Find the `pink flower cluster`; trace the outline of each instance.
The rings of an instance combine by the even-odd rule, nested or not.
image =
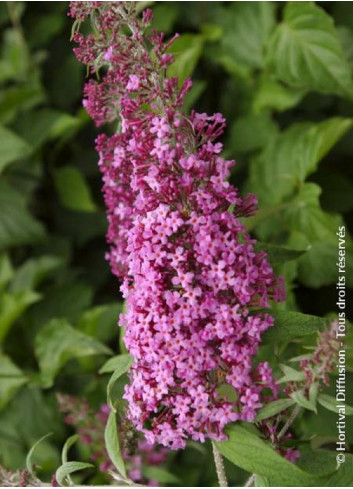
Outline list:
[[[305,375],[304,380],[287,382],[283,390],[284,394],[290,395],[298,391],[303,393],[305,397],[309,400],[313,388],[315,387],[314,392],[321,392],[323,385],[330,386],[330,381],[329,374],[333,372],[337,366],[337,359],[340,342],[337,337],[338,325],[338,320],[333,320],[330,324],[329,328],[319,333],[317,341],[316,348],[311,352],[298,358],[300,369]],[[265,438],[271,441],[271,443],[277,450],[282,455],[291,462],[295,462],[300,456],[300,452],[292,447],[286,447],[285,443],[292,438],[292,434],[287,432],[281,438],[278,434],[278,428],[282,420],[283,412],[261,421],[257,425],[259,429]],[[268,401],[275,400],[276,396],[274,397]]]
[[[337,319],[329,323],[329,328],[324,330],[319,333],[315,350],[312,352],[301,356],[299,363],[300,369],[305,375],[305,380],[296,382],[287,382],[286,386],[284,390],[288,395],[300,390],[309,398],[311,390],[315,384],[317,392],[322,390],[323,386],[330,386],[330,375],[337,367],[337,360],[340,347],[340,341],[337,335],[339,323]]]
[[[108,239],[112,246],[109,258],[113,271],[123,279],[122,291],[127,301],[127,311],[119,322],[126,328],[125,343],[134,360],[125,394],[128,401],[130,418],[150,443],[158,442],[175,449],[184,447],[188,437],[202,441],[207,437],[219,440],[226,438],[222,430],[230,422],[238,420],[252,421],[262,402],[262,393],[276,388],[268,363],[253,366],[253,358],[257,353],[262,333],[273,324],[273,317],[258,310],[269,307],[271,299],[282,300],[284,295],[283,283],[276,279],[264,252],[254,252],[254,242],[246,232],[240,218],[255,212],[255,196],[241,197],[237,189],[227,182],[233,162],[221,157],[222,144],[214,142],[224,131],[225,121],[219,113],[211,116],[194,112],[187,118],[182,111],[182,102],[192,83],[188,80],[180,88],[177,79],[167,77],[166,69],[172,58],[167,51],[172,41],[164,43],[162,34],[153,33],[146,38],[144,29],[151,19],[151,12],[147,10],[139,21],[132,2],[102,2],[95,15],[97,35],[94,42],[77,34],[76,39],[80,45],[76,50],[78,58],[85,61],[98,58],[107,71],[99,84],[90,80],[86,86],[85,106],[97,124],[120,117],[120,130],[110,138],[101,134],[97,142],[103,176],[109,224]]]

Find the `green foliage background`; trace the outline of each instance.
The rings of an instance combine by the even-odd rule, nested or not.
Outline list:
[[[0,71],[0,464],[12,469],[23,467],[26,454],[35,441],[50,431],[54,434],[36,448],[36,460],[44,474],[52,474],[60,463],[60,450],[69,433],[55,404],[57,391],[87,396],[95,407],[105,401],[108,377],[97,372],[110,356],[123,351],[116,322],[122,307],[118,284],[104,262],[106,225],[94,141],[97,131],[81,106],[81,94],[86,72],[73,56],[69,42],[71,26],[66,2],[1,2],[0,7],[1,48]],[[288,290],[287,302],[278,308],[326,317],[336,312],[336,288],[337,226],[344,224],[353,230],[353,141],[352,137],[353,111],[353,2],[208,2],[140,2],[153,4],[155,27],[170,34],[175,31],[182,33],[172,49],[177,57],[169,75],[193,76],[195,84],[188,98],[188,109],[193,106],[200,111],[225,113],[228,123],[224,139],[226,156],[238,160],[231,180],[244,191],[257,193],[261,211],[247,223],[250,230],[261,241],[302,251],[285,264],[274,258],[274,264],[285,277]],[[307,410],[294,427],[303,456],[298,464],[317,475],[334,461],[327,452],[311,452],[316,447],[334,448],[336,415],[319,406],[317,415]],[[190,446],[185,452],[171,454],[169,466],[181,486],[216,485],[210,447]],[[260,354],[276,367],[315,342],[315,328],[307,334],[271,335]],[[347,282],[353,287],[353,241],[347,237]],[[242,469],[226,464],[232,485],[241,485],[247,476]],[[348,476],[330,485],[353,486],[353,476]],[[353,422],[347,422],[347,442],[353,446]],[[86,460],[84,447],[76,446],[76,459]],[[290,485],[287,481],[268,476],[271,485]],[[353,372],[353,354],[348,350],[347,369]],[[116,389],[117,398],[126,379],[122,378]],[[353,403],[353,392],[348,390],[348,402]],[[347,303],[348,314],[352,315],[352,304]],[[279,466],[277,470],[286,472],[288,468]],[[292,480],[299,481],[297,472]]]

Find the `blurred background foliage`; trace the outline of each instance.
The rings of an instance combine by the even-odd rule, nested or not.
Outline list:
[[[60,462],[60,448],[70,433],[58,411],[55,394],[65,392],[87,397],[95,407],[105,401],[107,377],[96,372],[109,356],[120,352],[117,317],[123,306],[117,281],[112,277],[104,257],[107,248],[104,237],[106,226],[94,140],[98,132],[81,106],[81,95],[86,72],[73,56],[70,41],[71,21],[67,16],[67,2],[49,2],[1,2],[0,7],[0,328],[0,463],[9,468],[23,467],[26,453],[37,439],[49,432],[54,434],[37,448],[36,461],[45,473],[52,473]],[[349,230],[353,225],[353,143],[351,126],[353,121],[353,2],[292,2],[213,2],[141,2],[153,4],[154,26],[168,34],[177,31],[182,35],[171,48],[177,58],[169,73],[183,79],[192,74],[194,84],[186,105],[207,112],[223,112],[229,124],[224,138],[226,156],[238,161],[231,180],[242,190],[257,193],[260,204],[260,212],[247,223],[250,231],[262,241],[307,251],[298,260],[287,263],[278,270],[286,277],[288,301],[280,307],[317,315],[328,315],[335,312],[336,288],[337,226],[345,222]],[[210,460],[210,449],[191,445],[186,452],[171,455],[170,465],[181,486],[216,485],[214,470]],[[296,428],[302,439],[334,440],[336,414],[319,410],[319,416],[307,413]],[[347,238],[347,278],[349,286],[353,285],[352,240]],[[239,469],[227,464],[232,484],[238,484],[244,476]],[[272,356],[272,348],[264,347],[262,356]],[[350,420],[348,442],[353,443],[352,424]],[[76,457],[84,457],[84,449],[78,445]],[[348,369],[353,370],[353,355],[349,353]],[[288,34],[285,23],[290,24],[296,36]],[[303,25],[299,17],[304,11],[307,24]],[[294,349],[285,345],[281,352]]]

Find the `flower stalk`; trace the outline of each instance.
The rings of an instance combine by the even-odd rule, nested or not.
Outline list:
[[[219,484],[220,487],[228,487],[228,482],[226,476],[224,464],[222,456],[214,442],[212,442],[213,455]]]

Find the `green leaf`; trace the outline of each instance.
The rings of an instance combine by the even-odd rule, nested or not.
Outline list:
[[[117,320],[122,310],[123,303],[115,302],[113,303],[96,306],[85,311],[79,319],[78,329],[98,339],[103,342],[108,342],[114,337],[116,337],[117,329]]]
[[[262,204],[269,205],[277,204],[289,195],[317,169],[318,164],[336,143],[352,126],[352,120],[336,117],[317,124],[304,122],[296,124],[271,139],[261,155],[253,160],[250,169],[250,182],[252,190],[256,192]],[[276,185],[272,184],[275,180]]]
[[[20,442],[24,455],[28,453],[28,447],[32,446],[34,442],[47,433],[52,432],[56,433],[56,441],[65,436],[65,431],[62,418],[58,410],[58,407],[53,395],[43,391],[35,380],[33,374],[30,374],[34,382],[25,386],[16,394],[8,408],[4,410],[0,418],[1,428],[1,432],[14,433],[13,438],[17,438]],[[60,465],[60,455],[57,444],[48,440],[44,440],[36,449],[36,459],[45,471],[48,467],[47,463],[51,463],[51,470],[53,471]],[[25,419],[26,423],[21,422]]]
[[[21,138],[16,134],[8,129],[0,125],[0,145],[1,149],[0,158],[0,173],[10,164],[18,160],[27,156],[31,152],[31,147]]]
[[[353,481],[353,456],[349,454],[345,453],[345,462],[337,467],[337,463],[336,458],[337,452],[322,450],[313,450],[305,444],[301,444],[300,449],[301,455],[298,461],[298,464],[304,471],[316,474],[317,478],[310,484],[315,487],[352,487]],[[271,479],[269,486],[272,487],[277,485],[276,480]]]
[[[114,372],[120,376],[127,372],[133,362],[133,358],[128,354],[121,354],[113,357],[106,361],[99,371],[100,374]]]
[[[71,447],[72,446],[79,440],[80,436],[77,434],[70,436],[66,441],[63,447],[62,452],[61,459],[62,457],[62,464],[64,464],[68,462],[68,452]],[[70,475],[67,475],[67,479],[70,485],[74,485],[74,483],[71,478]]]
[[[0,122],[6,124],[13,120],[19,111],[23,111],[21,115],[25,114],[27,110],[44,100],[44,94],[42,88],[35,83],[32,87],[30,83],[28,86],[18,86],[10,87],[2,91],[2,95],[0,95]],[[29,147],[26,141],[33,147],[33,145],[30,140],[28,141],[24,135],[24,142],[29,150]],[[1,73],[0,78],[1,79],[3,75]],[[0,65],[1,67],[1,60]]]
[[[7,24],[9,23],[10,19],[8,6],[4,4],[0,4],[0,24],[2,27]],[[13,12],[18,19],[21,19],[23,15],[24,11],[26,7],[24,1],[19,1],[14,4],[13,10],[14,8]]]
[[[345,462],[339,466],[338,470],[327,479],[323,482],[325,487],[353,487],[353,456],[346,453],[345,456]]]
[[[335,233],[328,237],[323,236],[322,241],[313,242],[307,254],[298,261],[298,275],[300,282],[308,287],[317,288],[337,282],[337,242],[335,239]],[[347,286],[351,286],[353,277],[353,246],[351,242],[347,240],[346,247],[346,282]]]
[[[41,295],[31,290],[26,290],[12,294],[6,293],[2,293],[0,297],[0,342],[2,342],[13,324],[24,312],[30,305],[38,301],[41,297]]]
[[[284,374],[284,378],[283,376],[279,381],[280,383],[289,382],[300,382],[306,379],[305,373],[303,371],[299,371],[294,369],[293,368],[283,364],[280,365],[280,366]]]
[[[26,208],[24,199],[22,195],[4,181],[0,179],[0,250],[10,247],[15,246],[31,244],[37,242],[43,238],[45,234],[42,224],[30,215]]]
[[[250,68],[262,68],[264,60],[264,45],[275,23],[274,12],[274,5],[269,2],[232,2],[227,10],[223,12],[221,20],[224,25],[224,32],[222,39],[223,51],[237,63]]]
[[[118,433],[118,429],[116,419],[116,413],[111,409],[109,416],[105,429],[105,434],[104,432],[105,439],[105,443],[106,449],[111,460],[114,465],[117,469],[119,473],[125,478],[127,477],[125,465],[122,456],[119,442]]]
[[[312,405],[316,407],[314,408],[316,409],[317,400],[319,391],[319,385],[318,383],[314,383],[310,386],[309,391],[309,400]]]
[[[223,456],[239,467],[248,472],[270,478],[273,486],[292,486],[292,484],[306,486],[318,481],[316,477],[302,470],[283,458],[255,434],[247,430],[245,427],[238,424],[232,424],[225,429],[229,439],[223,442],[216,442],[217,447]]]
[[[219,56],[219,53],[216,51],[213,56],[216,62],[220,64],[223,69],[236,80],[241,82],[239,93],[245,96],[250,98],[249,88],[251,81],[251,69],[244,65],[240,64],[235,61],[231,55],[226,54]]]
[[[153,18],[152,27],[158,31],[166,33],[170,33],[176,20],[178,15],[178,11],[175,4],[161,4],[155,3],[153,7]]]
[[[0,293],[7,284],[12,279],[14,272],[9,256],[5,253],[4,253],[0,255]]]
[[[272,265],[277,265],[285,263],[292,260],[295,260],[307,252],[307,250],[297,250],[275,245],[259,242],[257,242],[255,246],[255,251],[265,251],[267,254],[269,260]]]
[[[256,416],[255,421],[256,422],[258,422],[276,415],[287,409],[288,407],[292,406],[295,402],[291,399],[279,399],[269,403],[259,410]]]
[[[165,485],[167,484],[171,485],[175,485],[180,484],[180,479],[170,472],[164,468],[156,466],[149,465],[144,465],[142,468],[142,472],[145,478],[157,481]]]
[[[68,476],[76,472],[89,468],[94,468],[93,464],[71,461],[73,462],[65,462],[67,463],[61,465],[57,470],[55,476],[59,486],[65,486]]]
[[[115,384],[118,379],[129,370],[133,362],[133,358],[128,354],[119,355],[119,360],[116,356],[116,367],[108,383],[107,388],[107,400],[108,404],[112,407],[113,406],[112,397],[112,391]],[[100,371],[101,374],[103,369],[107,368],[105,365],[104,365]],[[108,368],[112,367],[108,365]]]
[[[13,79],[14,75],[13,69],[10,62],[8,60],[0,59],[0,82],[2,83],[7,81]]]
[[[327,322],[325,319],[315,316],[292,311],[277,311],[271,313],[275,320],[275,324],[264,333],[262,340],[264,343],[275,342],[285,342],[317,332],[322,328],[326,326]]]
[[[40,443],[49,437],[53,435],[53,433],[48,433],[35,442],[34,444],[29,451],[26,458],[26,467],[29,473],[35,476],[34,465],[32,461],[33,456],[36,449]]]
[[[119,350],[123,353],[128,353],[128,351],[126,347],[124,337],[125,339],[125,327],[123,326],[121,326],[119,332]]]
[[[49,136],[50,139],[56,139],[70,137],[75,134],[78,129],[86,124],[90,119],[86,112],[82,109],[80,109],[75,117],[67,113],[60,113],[57,118],[51,129]]]
[[[168,68],[168,77],[178,77],[180,83],[182,82],[192,74],[201,56],[204,42],[203,36],[192,34],[182,34],[172,45],[169,49],[168,52],[174,55],[175,60]]]
[[[253,109],[255,113],[270,109],[280,112],[284,111],[296,106],[306,94],[306,90],[287,87],[274,79],[264,75],[260,78],[260,82],[257,90],[255,93],[253,103]]]
[[[27,111],[23,115],[16,123],[16,129],[17,131],[32,147],[37,148],[44,144],[45,142],[62,137],[68,132],[80,126],[82,122],[79,118],[62,112],[50,109],[38,109],[40,110]]]
[[[0,353],[0,409],[2,409],[11,399],[16,393],[21,386],[28,382],[28,378],[24,374],[21,369],[16,366],[9,357],[5,355]]]
[[[205,23],[200,26],[201,27],[201,31],[206,41],[214,42],[218,41],[223,38],[222,37],[223,31],[222,27],[218,24],[209,23]]]
[[[341,406],[344,406],[344,412],[346,416],[352,416],[353,414],[353,407],[350,406],[345,404],[344,402],[338,401],[333,397],[326,394],[319,393],[317,400],[319,404],[320,404],[328,410],[339,414],[339,410],[342,409]]]
[[[62,462],[63,464],[67,462],[68,462],[68,452],[71,447],[79,440],[80,436],[77,434],[70,436],[66,441],[63,447],[62,452]]]
[[[278,25],[270,40],[267,53],[267,64],[278,79],[294,87],[339,95],[353,99],[353,86],[350,68],[345,57],[331,17],[313,2],[290,2],[285,5],[283,22]]]
[[[76,322],[83,311],[91,304],[93,292],[91,288],[84,282],[70,281],[56,285],[47,290],[43,300],[33,307],[31,311],[31,319],[38,329],[48,323],[53,317],[58,318],[64,318],[71,322]]]
[[[110,350],[104,345],[93,338],[76,330],[64,319],[54,319],[38,333],[35,339],[35,353],[39,363],[43,387],[47,388],[52,386],[56,375],[62,366],[70,359],[92,355],[105,354],[109,354]]]
[[[298,272],[300,281],[304,284],[310,287],[317,287],[334,283],[337,279],[337,251],[338,243],[336,234],[338,227],[344,225],[343,219],[338,214],[330,214],[321,210],[319,198],[321,191],[320,187],[313,183],[305,183],[296,196],[284,210],[282,217],[290,230],[296,234],[298,242],[291,240],[294,245],[300,245],[298,238],[301,234],[310,244],[310,248],[307,253],[298,260]],[[346,237],[346,266],[347,286],[353,285],[353,243],[351,238],[348,234]]]
[[[17,269],[10,286],[9,290],[12,292],[21,292],[35,289],[51,272],[56,270],[63,265],[63,260],[59,257],[47,255],[48,256],[42,256],[38,258],[32,258],[26,261],[21,267]]]
[[[352,64],[353,60],[353,33],[352,29],[349,28],[344,26],[339,26],[336,30],[339,38],[346,58],[349,63]]]
[[[2,57],[5,61],[9,63],[11,67],[11,78],[28,84],[29,72],[29,66],[31,61],[29,58],[29,51],[27,45],[23,41],[22,34],[16,29],[6,29],[3,34]],[[34,67],[32,64],[32,71]]]
[[[229,141],[233,151],[236,153],[245,153],[257,150],[265,146],[269,139],[271,139],[278,131],[277,125],[271,117],[269,113],[263,112],[264,113],[251,114],[238,118],[232,127]]]
[[[65,166],[55,171],[54,176],[55,185],[61,202],[64,207],[72,210],[86,212],[93,212],[96,210],[96,206],[93,200],[90,189],[81,172],[76,167],[70,166]]]
[[[300,406],[306,409],[314,412],[317,413],[316,402],[313,402],[308,399],[307,398],[304,394],[303,391],[298,391],[291,393],[291,396],[296,403]]]
[[[268,481],[267,478],[263,477],[264,476],[255,475],[255,481],[254,486],[257,487],[268,487],[270,486]]]
[[[320,187],[313,183],[305,183],[295,197],[284,211],[284,215],[287,225],[292,231],[296,231],[303,234],[311,243],[325,239],[336,240],[336,235],[337,229],[341,222],[335,215],[324,212],[320,207],[319,197],[321,193]]]
[[[330,451],[319,449],[315,449],[311,448],[310,440],[308,443],[302,442],[300,445],[300,456],[297,462],[297,465],[304,470],[315,474],[319,476],[331,476],[336,472],[337,468],[336,455],[335,451]]]

